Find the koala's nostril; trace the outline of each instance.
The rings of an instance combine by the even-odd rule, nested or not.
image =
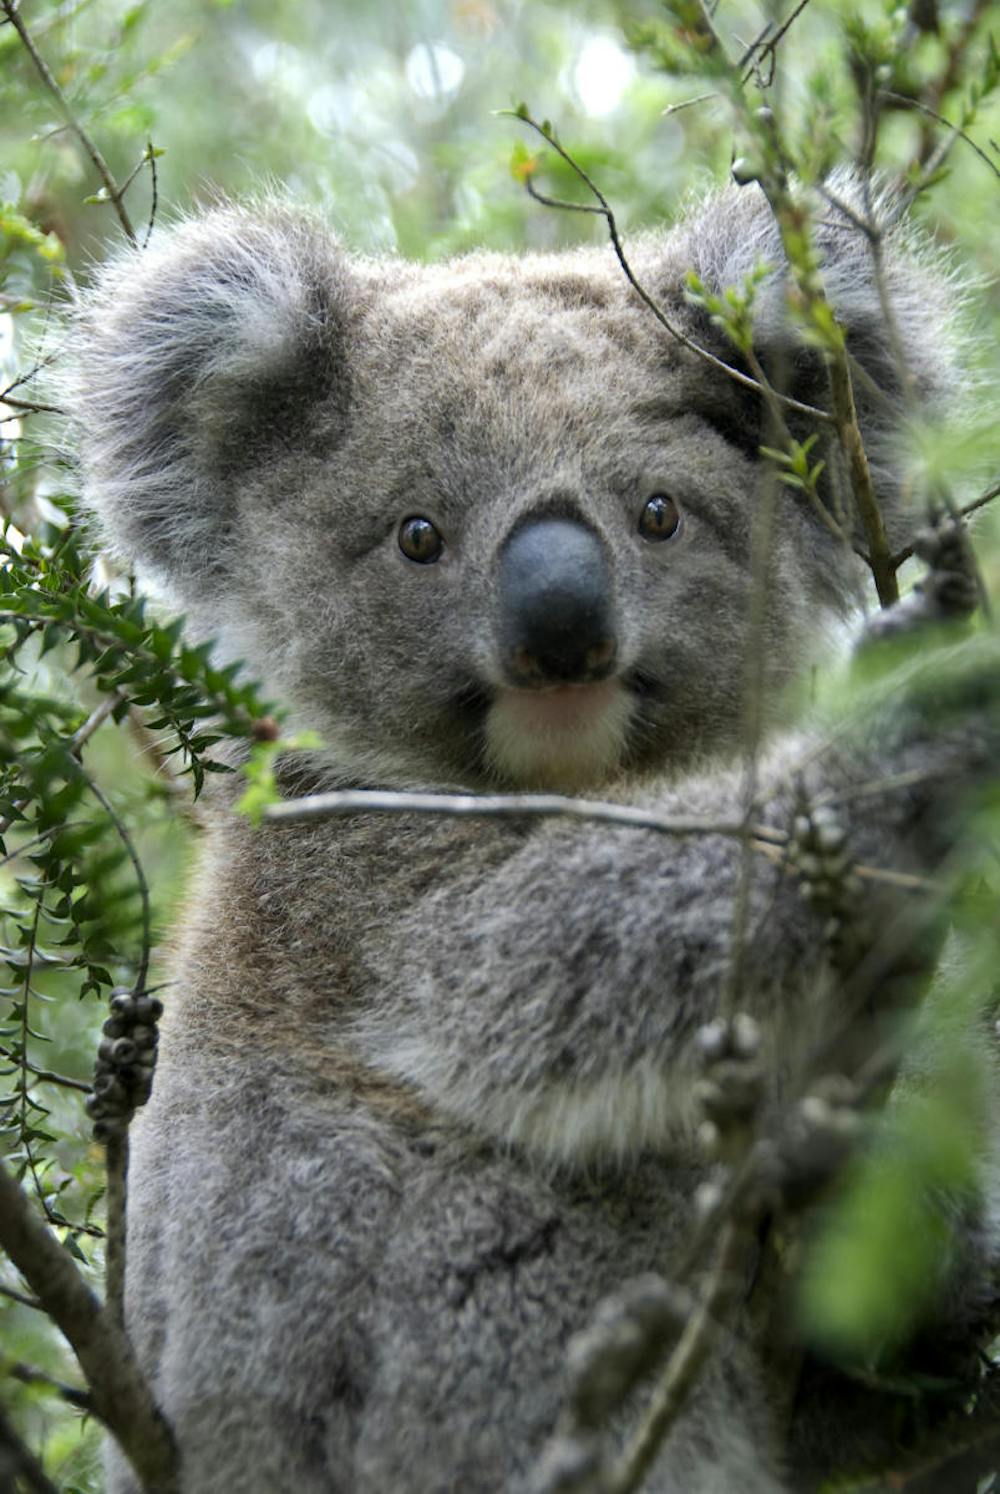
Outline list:
[[[538,519],[523,526],[512,535],[502,552],[499,578],[500,608],[500,640],[505,663],[515,683],[526,685],[597,680],[611,673],[617,653],[609,569],[603,545],[597,535],[583,524],[564,519]]]
[[[594,673],[606,669],[614,660],[616,649],[613,640],[607,638],[589,650],[586,657],[586,665],[589,673]]]
[[[525,681],[543,680],[545,676],[541,663],[524,648],[515,648],[510,659],[517,677]]]

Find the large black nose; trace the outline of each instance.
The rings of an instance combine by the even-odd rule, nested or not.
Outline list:
[[[516,684],[525,685],[596,680],[611,673],[617,651],[612,615],[611,581],[606,556],[598,536],[584,525],[567,519],[545,518],[528,522],[514,532],[502,550],[499,576],[501,649],[507,672]]]

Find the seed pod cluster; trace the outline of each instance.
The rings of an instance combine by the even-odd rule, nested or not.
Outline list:
[[[106,1142],[124,1134],[135,1110],[149,1099],[156,1060],[158,1033],[157,1024],[164,1008],[157,997],[134,994],[122,987],[112,991],[110,1002],[110,1017],[104,1023],[96,1061],[92,1093],[85,1104],[92,1121],[95,1141]]]

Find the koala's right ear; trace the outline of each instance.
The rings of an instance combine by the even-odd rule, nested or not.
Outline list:
[[[304,215],[266,208],[224,208],[168,231],[149,250],[128,250],[103,269],[93,290],[85,296],[78,316],[71,407],[78,425],[85,503],[100,516],[109,546],[180,592],[223,571],[242,474],[267,462],[270,453],[337,441],[345,424],[351,394],[344,332],[351,301],[350,271],[327,231]]]

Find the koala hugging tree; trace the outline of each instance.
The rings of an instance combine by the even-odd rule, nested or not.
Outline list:
[[[994,5],[634,5],[583,46],[574,88],[617,65],[657,103],[634,197],[651,205],[627,232],[614,198],[615,162],[508,96],[481,101],[508,159],[503,213],[523,212],[522,236],[445,222],[421,246],[398,206],[395,243],[355,242],[300,187],[205,194],[164,175],[172,141],[134,135],[141,110],[106,112],[188,62],[180,45],[128,71],[146,8],[117,9],[103,63],[72,50],[70,8],[2,1],[0,58],[49,127],[31,148],[73,160],[75,197],[107,217],[89,263],[70,264],[75,209],[16,179],[3,211],[2,313],[20,361],[3,385],[1,888],[0,1490],[243,1494],[572,1494],[992,1490],[1000,1474],[1000,1112],[997,885],[1000,652],[990,600],[996,484],[994,289],[940,233],[935,201],[1000,201]],[[415,38],[398,71],[440,134],[481,26],[502,53],[506,11],[456,7],[454,47]],[[720,170],[658,203],[657,149],[713,141]],[[202,23],[245,49],[260,87],[287,66],[293,40],[250,45],[253,5]]]

